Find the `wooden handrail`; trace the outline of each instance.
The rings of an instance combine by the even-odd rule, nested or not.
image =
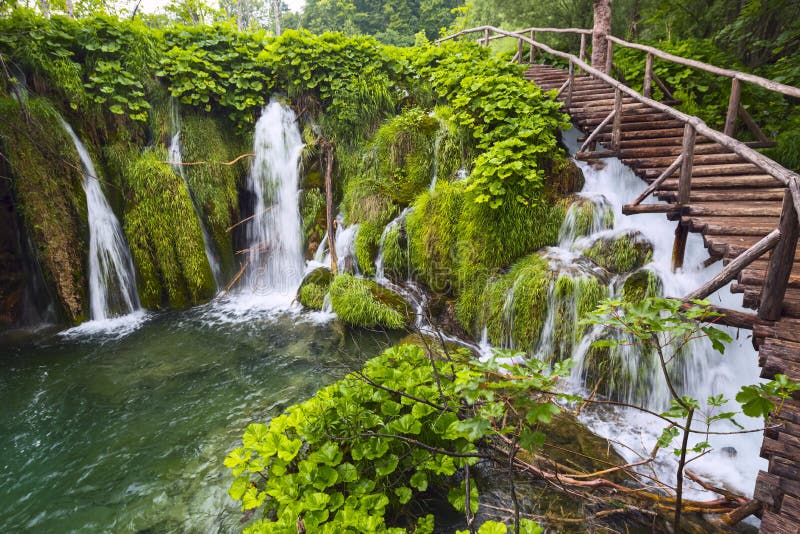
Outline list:
[[[780,83],[758,76],[729,69],[719,67],[699,61],[674,55],[660,50],[651,46],[632,43],[610,35],[606,36],[609,41],[625,47],[639,50],[668,61],[708,72],[714,74],[754,84],[769,90],[800,99],[800,88]]]
[[[777,228],[774,230],[738,256],[724,267],[722,271],[702,286],[685,296],[683,300],[699,299],[703,299],[724,286],[735,278],[740,272],[754,261],[775,247],[781,237],[781,233]]]
[[[700,118],[689,115],[660,102],[644,96],[603,72],[595,68],[571,54],[559,51],[519,33],[506,31],[489,25],[462,31],[440,41],[460,35],[464,35],[478,31],[491,31],[504,36],[522,40],[551,55],[567,60],[595,78],[604,81],[613,88],[617,89],[641,103],[665,113],[686,124],[690,124],[695,130],[697,135],[703,136],[722,145],[763,170],[784,184],[788,186],[792,179],[800,180],[800,175],[786,168],[743,143],[735,139],[709,127]],[[800,211],[800,206],[795,207]]]

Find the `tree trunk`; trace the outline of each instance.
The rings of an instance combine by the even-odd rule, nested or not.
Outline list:
[[[45,18],[49,18],[50,16],[50,5],[49,0],[39,0],[39,4],[42,12],[42,14]]]
[[[326,159],[325,178],[326,210],[326,222],[328,237],[328,247],[331,257],[331,271],[334,275],[338,274],[338,260],[335,245],[336,237],[335,239],[336,230],[334,218],[334,206],[332,176],[334,154],[333,153],[333,146],[330,142],[325,142]]]
[[[611,21],[611,0],[593,0],[594,12],[594,22],[592,40],[592,58],[591,63],[594,68],[605,71],[607,61],[608,43],[606,36],[610,33]]]
[[[280,16],[280,12],[281,0],[272,0],[271,4],[271,8],[273,16],[275,28],[275,36],[281,36]]]
[[[245,0],[237,0],[236,6],[237,12],[236,10],[237,18],[237,29],[242,32],[244,28],[244,4]]]
[[[66,13],[69,18],[74,19],[74,12],[73,1],[71,0],[66,0]]]

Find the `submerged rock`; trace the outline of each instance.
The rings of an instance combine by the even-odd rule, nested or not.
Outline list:
[[[621,274],[633,271],[642,267],[651,261],[653,252],[653,245],[639,232],[632,229],[620,234],[607,236],[603,235],[597,238],[591,245],[584,249],[582,253],[610,272],[617,274]]]

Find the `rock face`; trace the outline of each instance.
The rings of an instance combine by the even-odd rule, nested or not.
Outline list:
[[[0,137],[9,173],[13,179],[13,197],[23,233],[31,238],[34,257],[38,258],[47,285],[52,288],[59,308],[68,322],[75,323],[87,317],[85,269],[88,231],[85,198],[81,185],[82,181],[81,163],[71,141],[62,127],[57,112],[44,99],[29,98],[25,106],[30,119],[21,116],[19,104],[12,98],[0,99],[0,115],[9,119],[0,123]],[[28,124],[28,130],[14,127],[21,124]]]

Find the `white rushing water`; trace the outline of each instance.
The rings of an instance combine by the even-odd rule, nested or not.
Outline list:
[[[81,160],[84,171],[83,187],[86,195],[90,238],[89,257],[89,284],[90,318],[94,321],[105,321],[132,313],[140,308],[132,258],[120,224],[113,212],[102,190],[93,164],[87,150],[69,125],[62,120],[63,126],[72,139]],[[114,323],[126,323],[126,321],[117,319]]]
[[[194,195],[187,180],[182,163],[182,154],[180,138],[180,118],[179,109],[177,104],[173,99],[171,110],[171,126],[173,134],[168,148],[169,160],[172,164],[173,169],[183,180],[192,203],[195,214],[201,229],[204,244],[205,254],[213,275],[218,290],[223,284],[223,279],[218,256],[214,251],[211,238],[202,218],[201,213]]]
[[[594,222],[595,236],[609,233],[616,234],[636,230],[653,244],[653,260],[647,267],[661,277],[663,295],[677,297],[684,296],[718,273],[721,268],[720,263],[704,268],[703,261],[709,256],[699,234],[690,234],[686,250],[684,268],[673,273],[671,267],[671,255],[675,225],[662,214],[622,215],[622,206],[636,198],[645,184],[616,158],[604,159],[597,168],[587,163],[577,162],[586,179],[582,195],[613,210],[613,228],[607,229],[605,209],[597,210],[600,214]],[[709,342],[702,340],[691,345],[677,374],[680,391],[699,400],[702,406],[710,395],[722,394],[732,401],[741,386],[759,382],[757,354],[752,345],[749,332],[727,329],[734,340],[722,355],[712,349]],[[761,432],[743,434],[709,436],[713,451],[688,465],[689,469],[715,484],[751,495],[758,470],[766,467],[766,461],[760,458]],[[648,456],[664,426],[664,422],[636,410],[598,408],[583,413],[582,419],[593,431],[614,441],[618,452],[629,461],[638,460],[640,455]],[[636,350],[622,350],[624,362],[633,376],[644,376],[639,388],[619,392],[622,398],[656,411],[668,408],[669,396],[665,381],[658,368],[643,372],[643,364]],[[674,483],[677,458],[668,450],[660,453],[654,467],[659,478],[669,483]],[[581,374],[584,357],[593,337],[588,334],[574,349],[573,355],[577,361],[573,379],[573,387],[582,389]],[[733,309],[742,309],[740,296],[731,294],[727,286],[710,297],[714,304]],[[581,240],[562,232],[559,246],[581,249]],[[760,420],[739,416],[737,421],[750,429],[758,429],[764,423]],[[576,149],[577,132],[573,130],[564,137],[572,151]],[[712,431],[737,431],[733,425],[722,423],[713,426]],[[699,486],[689,483],[688,496],[703,494]],[[703,435],[692,436],[691,444],[705,440]],[[612,279],[609,290],[613,295],[618,290]],[[738,403],[728,407],[723,411],[735,411]],[[645,202],[657,202],[652,198]]]
[[[246,225],[245,234],[249,248],[244,275],[239,283],[238,298],[242,305],[268,308],[285,307],[292,303],[304,272],[305,263],[303,256],[301,224],[299,209],[299,160],[303,145],[295,114],[291,109],[274,100],[264,108],[255,128],[254,149],[255,155],[246,185],[253,198],[253,215]]]

